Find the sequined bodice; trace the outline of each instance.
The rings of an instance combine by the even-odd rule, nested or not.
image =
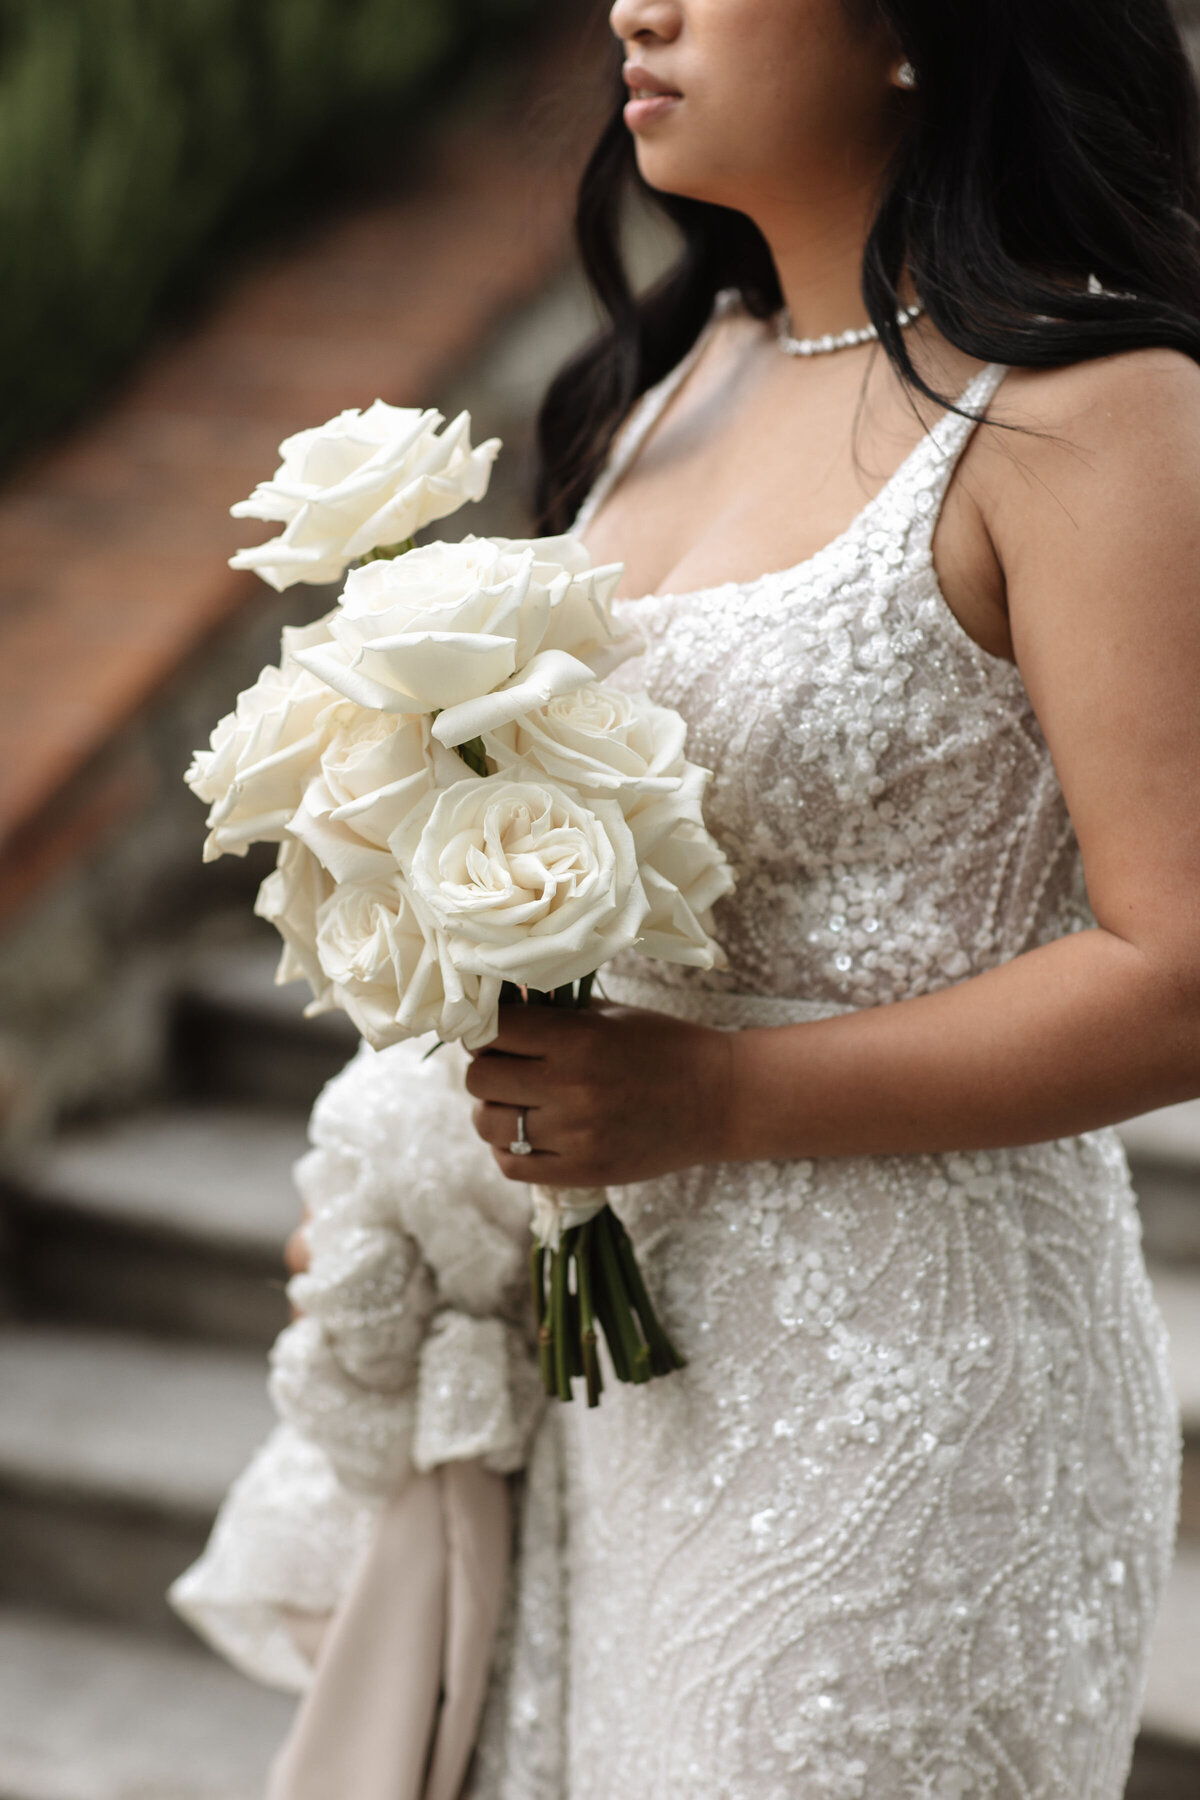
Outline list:
[[[738,889],[717,908],[718,934],[730,961],[727,973],[659,971],[661,980],[737,992],[873,1005],[942,987],[1090,922],[1078,849],[1053,764],[1017,668],[977,646],[958,622],[941,593],[931,554],[940,505],[973,421],[947,412],[882,490],[836,540],[798,567],[697,592],[617,602],[646,640],[647,652],[618,670],[615,681],[645,687],[689,721],[689,756],[714,771],[705,814],[738,873]],[[581,530],[626,467],[681,378],[682,368],[645,398],[616,448],[610,467],[577,524]],[[960,399],[968,413],[984,409],[1006,371],[994,364],[980,372]]]

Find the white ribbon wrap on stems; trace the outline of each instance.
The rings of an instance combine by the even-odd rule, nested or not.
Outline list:
[[[532,1201],[532,1227],[535,1239],[540,1246],[557,1251],[564,1233],[593,1219],[608,1203],[607,1191],[603,1189],[551,1189],[534,1185],[531,1189]]]

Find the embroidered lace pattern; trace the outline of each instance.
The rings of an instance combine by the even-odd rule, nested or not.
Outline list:
[[[1120,1800],[1139,1711],[1147,1642],[1173,1539],[1179,1449],[1162,1329],[1147,1282],[1126,1163],[1114,1132],[982,1154],[847,1158],[698,1170],[616,1192],[651,1287],[690,1366],[645,1389],[608,1389],[598,1413],[559,1408],[542,1429],[564,1434],[569,1615],[566,1752],[557,1780],[522,1787],[481,1770],[478,1800]],[[627,602],[648,648],[616,674],[687,717],[690,755],[715,771],[706,816],[737,868],[738,887],[716,912],[730,970],[713,975],[625,960],[605,982],[612,995],[726,1026],[799,1019],[897,1000],[953,983],[1090,922],[1079,855],[1052,761],[1016,668],[978,648],[947,609],[930,550],[942,497],[972,425],[948,412],[843,535],[799,568],[705,591]],[[628,428],[593,507],[627,463],[686,367],[648,396]],[[554,1674],[508,1713],[519,1735],[536,1715],[555,1736]],[[992,366],[962,396],[968,411],[986,406],[1005,371]]]

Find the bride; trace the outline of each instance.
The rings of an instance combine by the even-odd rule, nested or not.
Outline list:
[[[1200,1094],[1200,605],[1200,139],[1189,70],[1162,0],[617,0],[610,22],[624,54],[622,97],[585,174],[578,217],[585,262],[612,322],[552,383],[541,417],[541,520],[627,568],[618,610],[647,646],[620,674],[687,718],[690,755],[713,770],[706,815],[739,877],[716,917],[729,969],[712,973],[620,959],[590,1014],[505,1008],[499,1038],[465,1072],[488,1180],[610,1188],[687,1369],[542,1418],[526,1486],[523,1541],[464,1792],[491,1800],[1120,1800],[1139,1714],[1150,1631],[1173,1547],[1179,1431],[1116,1120]],[[345,1631],[319,1668],[275,1793],[352,1800],[329,1742],[355,1732],[354,1692],[400,1696],[406,1675]],[[680,262],[648,296],[632,295],[619,256],[620,195],[643,187],[683,231]],[[380,1625],[407,1602],[400,1565],[368,1549],[352,1603]],[[339,1078],[347,1117],[378,1104],[388,1051]],[[353,1800],[376,1800],[361,1759]]]

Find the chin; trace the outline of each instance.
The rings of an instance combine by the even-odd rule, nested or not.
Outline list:
[[[694,160],[664,146],[658,146],[639,138],[637,142],[637,162],[639,173],[647,185],[657,191],[701,202],[713,200],[713,184],[696,165]]]

